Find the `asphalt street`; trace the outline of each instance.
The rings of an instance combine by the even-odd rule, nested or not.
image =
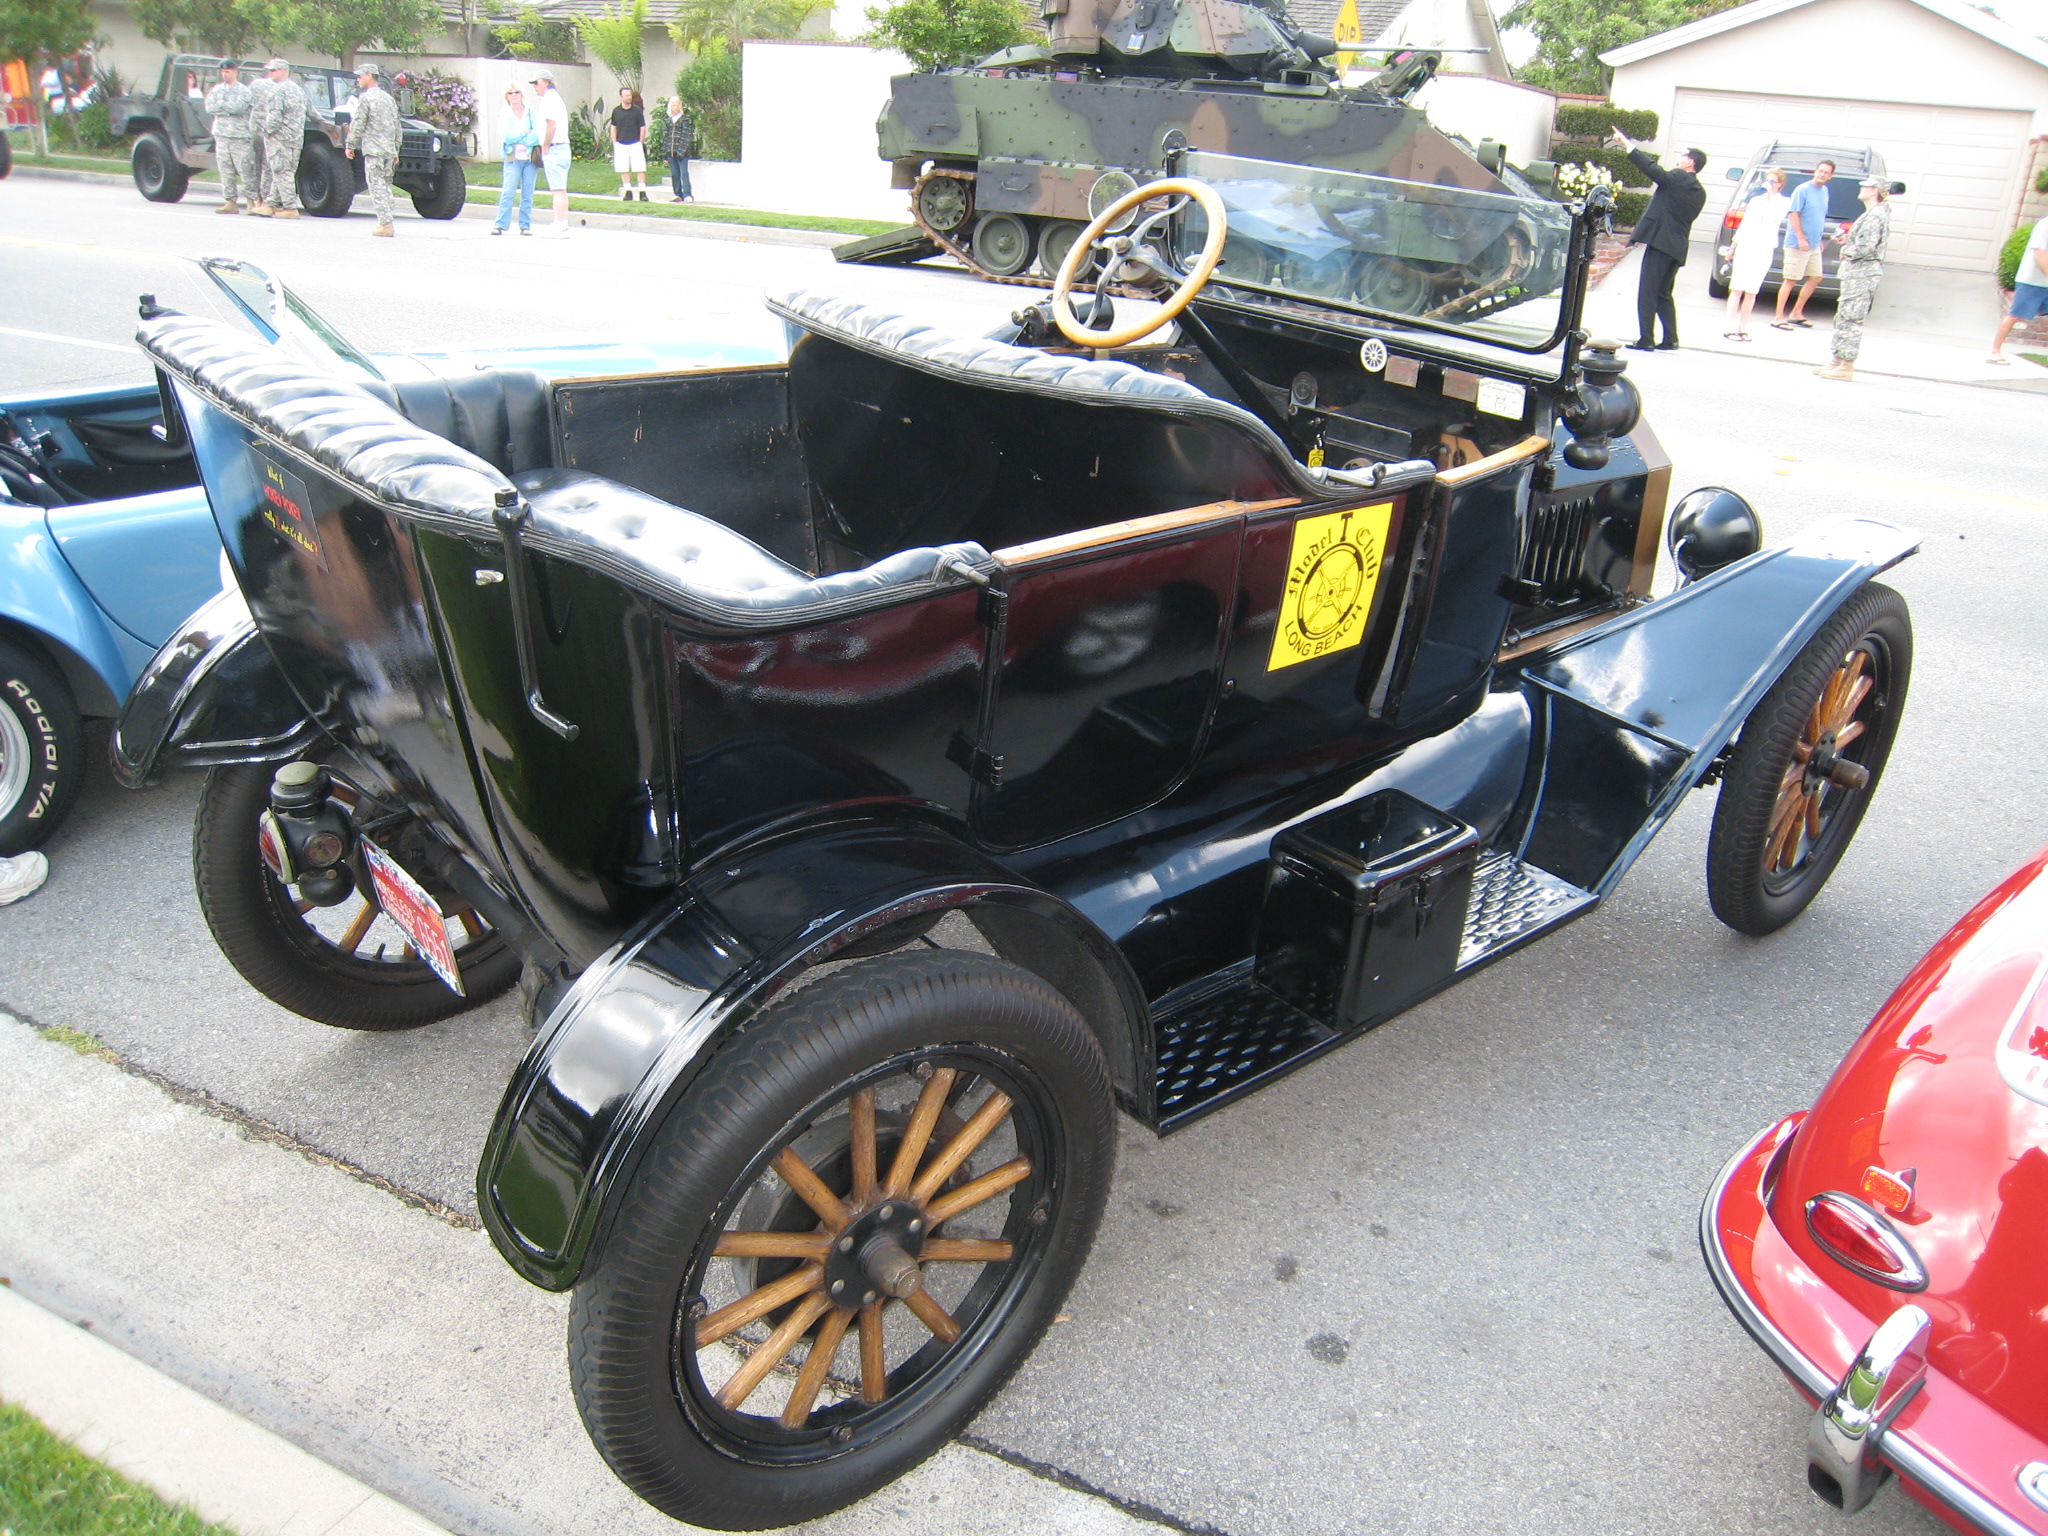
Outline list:
[[[1683,489],[1725,483],[1754,501],[1773,540],[1843,512],[1919,527],[1924,551],[1889,577],[1913,603],[1919,654],[1898,747],[1862,832],[1815,908],[1779,936],[1749,941],[1712,919],[1702,879],[1710,796],[1696,796],[1603,909],[1243,1103],[1163,1142],[1127,1125],[1110,1214],[1069,1313],[975,1429],[990,1444],[1190,1528],[1247,1536],[1417,1532],[1837,1532],[1840,1520],[1803,1486],[1805,1409],[1718,1303],[1696,1251],[1697,1206],[1714,1171],[1757,1128],[1810,1100],[1869,1015],[1927,943],[2043,840],[2048,820],[2048,729],[2032,681],[2048,671],[2043,400],[2033,395],[1887,378],[1832,385],[1791,364],[1682,351],[1630,360]],[[488,239],[486,220],[400,221],[398,241],[370,241],[368,218],[279,226],[212,218],[208,202],[152,207],[125,190],[16,179],[0,185],[0,389],[140,374],[126,343],[137,292],[171,282],[172,254],[228,251],[261,260],[370,351],[693,329],[741,344],[774,337],[757,304],[763,291],[814,285],[890,303],[939,324],[982,331],[1020,294],[953,273],[839,268],[818,248],[581,230],[568,241]],[[45,892],[0,914],[0,1011],[96,1034],[129,1060],[407,1189],[468,1212],[475,1157],[523,1037],[506,1004],[404,1036],[347,1035],[289,1017],[251,993],[214,950],[190,891],[191,781],[130,795],[99,774],[50,850],[55,870]],[[131,1316],[124,1342],[190,1373],[190,1356],[147,1326],[147,1269],[116,1286],[75,1251],[49,1252],[0,1230],[0,1270],[87,1315],[117,1293]],[[395,1497],[432,1481],[445,1445],[370,1453],[375,1428],[329,1406],[292,1413],[248,1382],[241,1394]],[[1893,1488],[1856,1525],[1871,1536],[1941,1529]],[[534,1530],[512,1488],[461,1513],[463,1529]],[[394,1296],[414,1298],[434,1282],[429,1272],[389,1276]],[[233,1229],[191,1231],[194,1248],[232,1251]],[[478,1394],[520,1390],[490,1375]]]

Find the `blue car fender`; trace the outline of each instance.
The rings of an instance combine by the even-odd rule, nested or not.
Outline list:
[[[600,1251],[616,1205],[659,1127],[716,1048],[805,971],[871,938],[963,908],[1004,957],[1038,974],[1073,1001],[1097,1032],[1119,1089],[1129,1094],[1140,1066],[1145,1003],[1115,945],[1067,903],[1022,881],[939,826],[907,816],[867,816],[789,827],[751,847],[713,859],[664,906],[584,972],[557,1003],[508,1087],[479,1165],[477,1191],[483,1223],[504,1258],[526,1279],[548,1290],[568,1290]]]
[[[148,648],[119,630],[99,608],[50,535],[44,509],[0,498],[0,623],[0,628],[42,650],[60,671],[81,713],[104,716],[114,714]]]

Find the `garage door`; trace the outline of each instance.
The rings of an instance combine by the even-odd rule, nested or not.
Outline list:
[[[1710,156],[1708,213],[1718,216],[1732,187],[1724,178],[1728,165],[1745,165],[1769,141],[1876,148],[1890,176],[1907,184],[1908,193],[1895,201],[1889,260],[1915,265],[1990,271],[2005,233],[2031,117],[2024,112],[1850,100],[1821,99],[1682,88],[1676,92],[1674,119],[1662,142],[1672,147],[1696,145]]]

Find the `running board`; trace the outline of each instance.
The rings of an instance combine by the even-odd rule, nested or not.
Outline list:
[[[1590,893],[1501,851],[1484,857],[1477,865],[1458,958],[1460,972],[1502,954],[1542,932],[1579,914],[1598,900]]]

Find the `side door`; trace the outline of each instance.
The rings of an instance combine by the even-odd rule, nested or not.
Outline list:
[[[1185,776],[1201,746],[1221,688],[1223,645],[1237,601],[1240,551],[1247,514],[1265,505],[1222,502],[1052,538],[996,552],[1002,569],[988,601],[990,664],[979,740],[955,739],[954,756],[976,781],[972,819],[979,840],[1000,850],[1037,846],[1128,816],[1165,797]]]

